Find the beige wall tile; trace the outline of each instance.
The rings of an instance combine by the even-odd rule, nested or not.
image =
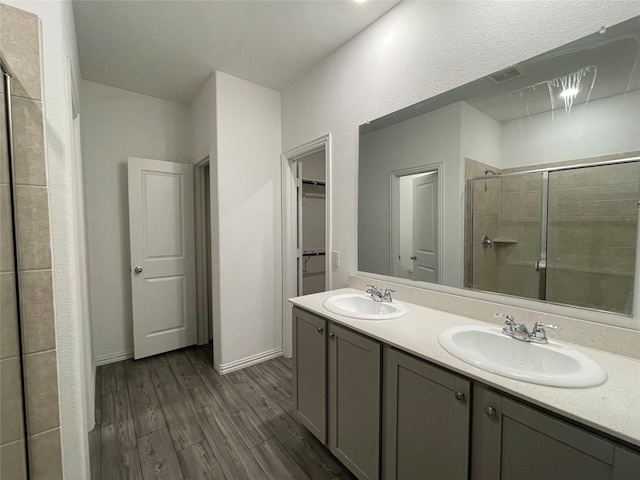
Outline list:
[[[12,89],[14,95],[40,100],[41,94],[39,38],[39,21],[37,15],[0,3],[0,48],[13,74]]]
[[[0,273],[0,359],[12,357],[19,355],[19,341],[17,323],[16,295],[15,282],[15,277],[13,273]]]
[[[11,207],[10,187],[7,185],[0,185],[0,272],[14,271],[13,242],[12,230]]]
[[[61,449],[60,430],[58,428],[38,434],[29,437],[30,455],[30,466],[31,480],[62,480],[62,468]]]
[[[57,375],[56,352],[52,351],[31,354],[24,356],[26,378],[27,396],[28,427],[30,434],[36,434],[59,426],[58,388]]]
[[[510,265],[501,265],[499,268],[498,292],[501,293],[535,299],[538,298],[538,287],[539,275],[533,268]]]
[[[491,238],[495,238],[498,234],[498,217],[494,216],[476,215],[473,219],[473,233],[474,237],[472,240],[474,243],[479,242],[482,236],[486,234]]]
[[[0,77],[0,148],[0,184],[5,184],[9,183],[8,156],[8,143],[4,134],[6,130],[5,107],[5,98],[2,92],[4,84],[4,81],[1,74]]]
[[[614,185],[628,183],[633,183],[637,184],[640,179],[640,162],[620,164],[613,165],[599,166],[553,172],[549,173],[550,188],[558,188],[577,187],[597,185]]]
[[[46,187],[16,186],[17,210],[18,252],[20,270],[51,269],[50,234],[47,189]]]
[[[14,157],[15,184],[46,186],[46,172],[44,148],[43,115],[41,102],[29,99],[14,97],[12,107],[14,138]]]
[[[478,290],[491,291],[496,291],[497,287],[498,273],[498,266],[486,266],[481,264],[479,265],[474,264],[473,271],[473,288]]]
[[[26,475],[26,458],[24,441],[22,440],[9,444],[0,446],[0,479],[21,480],[27,480]]]
[[[1,384],[0,393],[0,444],[4,444],[16,441],[23,437],[22,409],[22,388],[19,357],[13,357],[8,359],[4,359],[0,361],[0,380]]]
[[[524,217],[537,218],[541,218],[541,209],[542,207],[541,192],[537,191],[532,192],[524,192],[522,195],[522,200],[521,211],[519,212],[519,216]]]
[[[506,193],[502,194],[501,199],[500,206],[501,204],[500,213],[500,218],[522,218],[522,208],[523,194],[518,192],[515,193]]]
[[[550,206],[557,208],[564,203],[574,201],[576,202],[597,200],[602,201],[627,200],[638,200],[639,185],[631,183],[625,183],[612,186],[605,186],[599,185],[574,188],[559,188],[550,189]]]
[[[518,175],[516,176],[507,176],[502,179],[502,192],[506,193],[513,192],[522,192],[523,188],[523,182],[524,180],[522,175]]]
[[[21,315],[24,340],[25,353],[33,353],[56,348],[55,339],[55,330],[53,300],[52,271],[48,270],[42,271],[25,271],[20,273]]]

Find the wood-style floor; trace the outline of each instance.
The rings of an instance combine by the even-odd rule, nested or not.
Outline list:
[[[92,480],[136,480],[140,479],[189,480],[194,479],[251,480],[313,480],[356,479],[291,415],[291,361],[281,357],[222,376],[213,370],[210,347],[193,347],[137,361],[129,360],[99,367],[96,382],[96,427],[90,434]]]

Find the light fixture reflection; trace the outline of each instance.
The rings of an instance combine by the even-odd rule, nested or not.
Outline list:
[[[560,96],[564,98],[570,97],[574,97],[579,93],[579,89],[577,88],[567,88],[560,93]]]

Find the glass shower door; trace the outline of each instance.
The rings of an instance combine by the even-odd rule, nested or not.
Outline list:
[[[638,227],[638,201],[640,197],[640,163],[632,162],[610,165],[592,166],[549,172],[548,267],[546,296],[549,301],[627,314],[632,314],[636,249],[636,234]]]
[[[472,231],[471,288],[535,299],[544,299],[545,261],[543,253],[546,239],[543,214],[545,210],[544,172],[488,176],[472,180]]]

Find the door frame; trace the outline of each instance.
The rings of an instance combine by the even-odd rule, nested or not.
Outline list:
[[[399,237],[399,211],[400,177],[433,172],[437,173],[438,203],[438,268],[439,276],[441,276],[443,271],[443,257],[442,253],[443,247],[443,180],[444,164],[441,162],[403,169],[390,171],[390,209],[389,213],[390,237],[390,262],[389,266],[393,273],[394,263],[399,253],[400,244]]]
[[[195,239],[196,273],[196,295],[197,329],[197,344],[201,345],[209,343],[209,337],[213,327],[208,321],[209,315],[209,310],[206,290],[208,285],[206,263],[211,261],[207,252],[207,233],[204,227],[207,223],[206,214],[206,193],[205,184],[206,180],[205,167],[211,168],[209,153],[197,157],[191,162],[194,168],[194,197]],[[207,295],[212,295],[211,290]]]
[[[332,273],[331,254],[332,250],[331,235],[332,204],[331,159],[331,134],[328,133],[283,153],[281,157],[282,187],[282,245],[283,263],[282,277],[283,285],[282,308],[283,336],[282,340],[283,348],[283,355],[289,359],[292,355],[292,316],[291,309],[287,307],[288,299],[297,296],[297,268],[296,259],[298,254],[297,241],[297,214],[296,210],[297,200],[296,188],[297,184],[297,163],[301,158],[324,149],[325,155],[326,194],[325,207],[325,222],[326,226],[325,237],[325,269],[326,273],[325,284],[325,289],[330,291],[332,284]]]

